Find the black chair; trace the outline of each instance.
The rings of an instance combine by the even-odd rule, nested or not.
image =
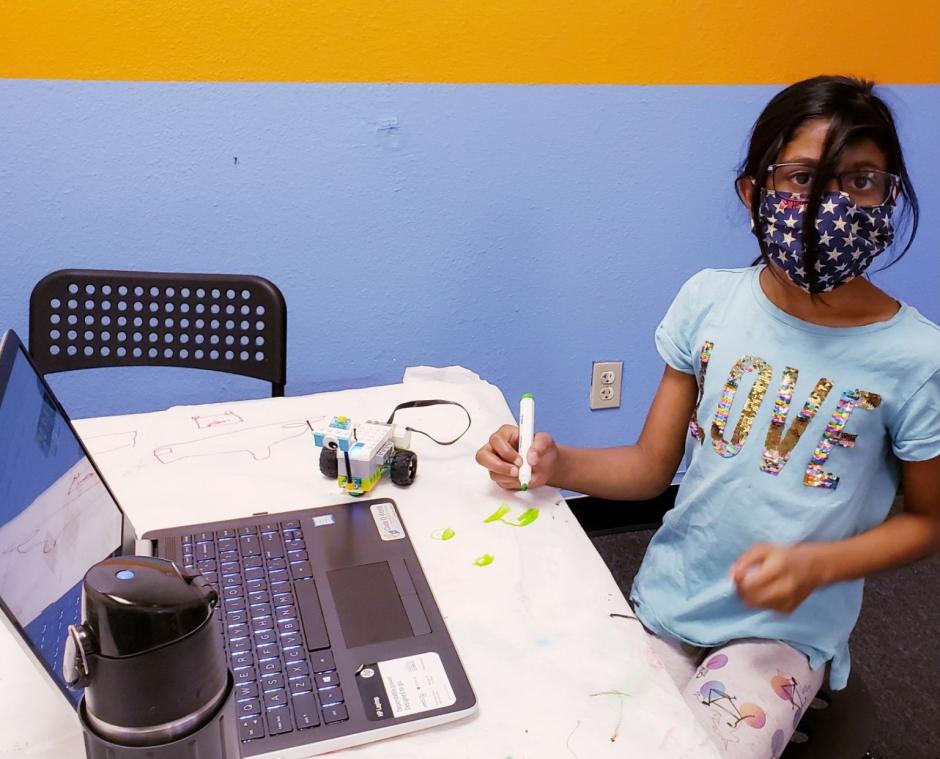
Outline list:
[[[265,278],[249,275],[170,273],[69,269],[52,272],[35,285],[30,298],[29,329],[29,351],[42,374],[79,369],[118,366],[169,366],[215,370],[270,381],[273,397],[283,396],[286,380],[286,303],[280,290]]]
[[[782,759],[873,759],[868,752],[873,740],[876,723],[876,713],[870,693],[859,675],[853,670],[845,690],[831,692],[824,687],[804,714],[789,744],[783,752]],[[659,527],[666,512],[673,507],[678,487],[673,485],[659,497],[643,502],[610,501],[591,497],[573,497],[566,500],[571,510],[589,537],[594,537],[632,531],[651,530]]]
[[[824,686],[802,717],[790,742],[783,754],[783,759],[870,759],[872,755],[868,752],[873,740],[877,719],[873,702],[867,687],[858,674],[853,671],[850,675],[846,689],[839,691],[829,691]]]

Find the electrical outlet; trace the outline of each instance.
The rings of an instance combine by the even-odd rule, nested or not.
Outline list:
[[[615,408],[620,407],[623,366],[623,361],[593,362],[590,396],[590,409]]]

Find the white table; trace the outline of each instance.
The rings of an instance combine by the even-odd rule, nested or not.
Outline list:
[[[614,615],[631,613],[613,578],[556,489],[514,494],[497,488],[472,456],[493,430],[513,418],[500,391],[464,369],[408,369],[402,384],[305,396],[175,408],[157,413],[84,420],[76,424],[139,534],[156,528],[341,502],[349,498],[318,472],[318,454],[304,421],[344,414],[356,421],[383,420],[399,402],[422,398],[456,399],[470,411],[474,423],[464,439],[444,448],[417,434],[411,443],[419,458],[417,482],[401,489],[384,479],[370,495],[395,499],[478,698],[478,714],[464,721],[341,752],[333,756],[391,759],[475,757],[552,759],[621,757],[709,759],[718,755],[645,640],[638,623]],[[63,699],[0,627],[0,756],[81,759],[84,755],[77,719]],[[451,405],[401,411],[398,420],[444,439],[455,436],[465,425],[464,413]],[[507,524],[530,508],[539,509],[538,519],[523,527]],[[503,521],[483,521],[504,504],[510,508]],[[474,561],[488,553],[493,561],[481,567]],[[441,540],[445,528],[454,531],[451,539]]]

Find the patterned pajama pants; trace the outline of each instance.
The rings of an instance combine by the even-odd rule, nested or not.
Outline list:
[[[825,668],[811,670],[806,656],[785,643],[773,640],[749,639],[731,642],[721,647],[708,649],[691,646],[678,641],[649,634],[650,647],[661,660],[695,715],[704,726],[724,759],[778,759],[783,753],[800,719],[822,684]]]

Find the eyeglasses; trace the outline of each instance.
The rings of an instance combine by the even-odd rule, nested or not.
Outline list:
[[[893,200],[900,185],[899,176],[884,171],[873,169],[858,169],[840,173],[834,176],[839,190],[848,194],[854,203],[863,206],[880,206]],[[769,165],[768,170],[772,190],[807,196],[815,177],[816,167],[798,163],[782,163]]]

